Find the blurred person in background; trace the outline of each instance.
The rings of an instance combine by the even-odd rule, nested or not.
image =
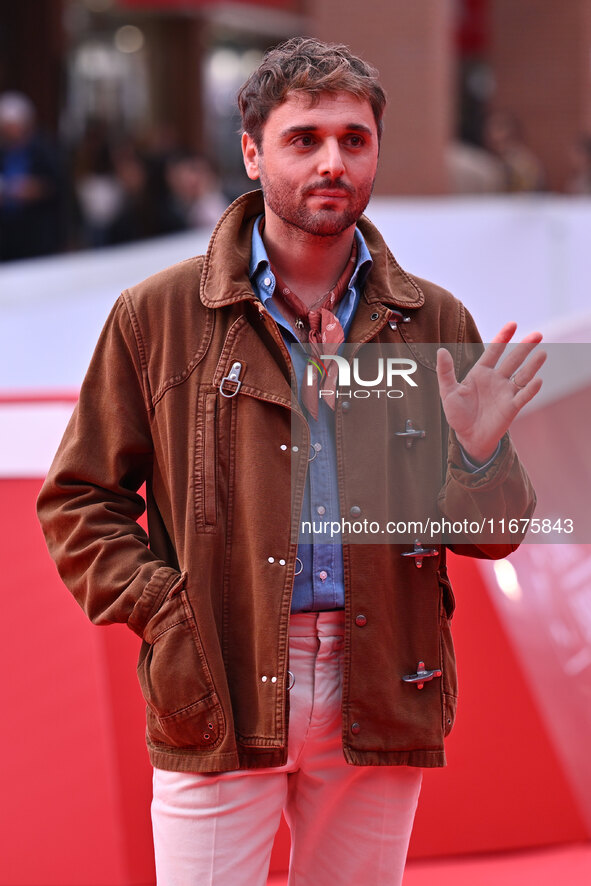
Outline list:
[[[170,164],[186,155],[179,155],[175,132],[160,126],[146,133],[134,132],[123,138],[112,133],[103,121],[95,120],[89,123],[83,137],[73,150],[74,185],[76,209],[77,244],[83,247],[98,247],[128,242],[193,227],[190,210],[202,191],[205,197],[206,185],[195,175],[173,177],[172,188],[167,173]],[[206,211],[201,224],[213,224],[227,203],[215,201],[215,213]],[[187,161],[190,169],[191,157]]]
[[[591,135],[586,134],[579,137],[572,146],[569,153],[569,157],[572,173],[566,184],[565,192],[575,195],[591,195]]]
[[[447,148],[445,156],[446,167],[448,172],[450,190],[452,194],[482,194],[500,193],[504,191],[506,186],[506,177],[504,165],[500,159],[482,147],[470,143],[458,141],[452,141]]]
[[[153,187],[150,177],[150,169],[140,148],[133,137],[129,137],[112,149],[112,159],[115,178],[122,194],[119,206],[107,229],[105,242],[109,245],[131,242],[160,234],[158,194]]]
[[[218,179],[208,161],[202,156],[189,152],[177,154],[170,158],[165,169],[165,178],[168,189],[168,195],[162,211],[162,226],[164,231],[176,231],[203,227],[212,229],[228,204]]]
[[[545,174],[542,164],[525,142],[520,123],[514,115],[506,111],[498,111],[490,112],[485,120],[483,137],[484,147],[502,163],[504,177],[502,190],[509,193],[542,191],[545,185]]]
[[[82,138],[73,151],[74,190],[75,196],[78,234],[76,239],[79,246],[90,248],[103,246],[109,242],[109,231],[123,204],[123,188],[117,177],[113,160],[110,140],[107,128],[102,122],[97,120],[89,123]]]
[[[18,92],[6,92],[0,95],[0,261],[7,261],[45,255],[59,251],[64,246],[63,190],[64,181],[61,163],[57,149],[37,131],[35,108],[28,97]]]

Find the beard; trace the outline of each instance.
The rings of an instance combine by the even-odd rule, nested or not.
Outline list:
[[[339,235],[356,223],[368,204],[373,189],[374,179],[370,181],[360,189],[356,189],[339,179],[321,181],[296,191],[285,179],[269,180],[263,169],[259,168],[259,175],[265,202],[272,212],[288,225],[308,234],[327,237]],[[348,201],[339,200],[315,210],[309,208],[307,200],[312,191],[334,189],[348,195]],[[317,197],[317,201],[331,202],[329,197]],[[339,207],[340,202],[346,202],[345,206]]]

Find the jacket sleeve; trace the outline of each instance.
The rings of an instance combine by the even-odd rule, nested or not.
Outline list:
[[[465,536],[469,543],[456,543],[447,545],[456,553],[475,557],[497,559],[507,556],[518,547],[523,537],[522,523],[518,522],[518,532],[510,532],[510,521],[532,517],[536,502],[535,494],[528,476],[518,457],[509,435],[503,437],[500,450],[493,463],[484,471],[471,473],[463,467],[460,448],[452,431],[450,443],[446,481],[439,495],[439,508],[442,516],[451,523],[478,526],[478,531],[468,531]]]
[[[151,404],[143,351],[124,301],[120,298],[113,309],[102,332],[81,390],[79,399],[38,499],[38,513],[48,546],[62,579],[92,621],[98,624],[123,622],[141,636],[147,622],[168,592],[180,579],[179,572],[156,558],[149,549],[147,535],[137,523],[146,506],[138,490],[152,472]]]
[[[466,469],[455,433],[450,430],[445,481],[439,496],[439,509],[443,517],[452,523],[478,524],[479,532],[468,532],[462,542],[448,545],[456,553],[475,557],[497,559],[507,556],[519,546],[524,534],[521,521],[531,516],[535,508],[536,498],[531,482],[519,459],[508,432],[502,437],[500,449],[495,459],[485,470],[472,472]],[[482,349],[480,337],[474,321],[469,312],[462,308],[465,313],[465,342],[476,344],[476,350],[469,345],[460,349],[459,376],[463,378]],[[519,532],[509,532],[509,520],[518,520]]]

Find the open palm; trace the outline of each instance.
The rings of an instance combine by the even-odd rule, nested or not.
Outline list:
[[[486,348],[479,359],[460,383],[456,378],[452,357],[446,349],[439,349],[437,355],[437,373],[442,404],[448,422],[468,457],[476,463],[484,463],[493,455],[499,441],[523,406],[535,396],[542,386],[542,381],[537,374],[546,359],[546,352],[535,349],[543,337],[539,332],[530,333],[503,358],[504,353],[516,330],[517,324],[508,322]]]

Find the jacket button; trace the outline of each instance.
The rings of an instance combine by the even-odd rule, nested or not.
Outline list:
[[[348,400],[344,400],[341,407],[342,412],[347,412],[349,411],[351,407],[351,402]]]
[[[353,516],[360,516],[361,514],[361,509],[359,506],[353,505],[350,510],[350,514]]]
[[[361,727],[359,723],[358,722],[354,722],[351,726],[351,730],[352,734],[356,735],[360,733],[361,729]]]
[[[361,614],[358,614],[355,619],[356,626],[363,627],[367,624],[367,619],[365,615]]]

